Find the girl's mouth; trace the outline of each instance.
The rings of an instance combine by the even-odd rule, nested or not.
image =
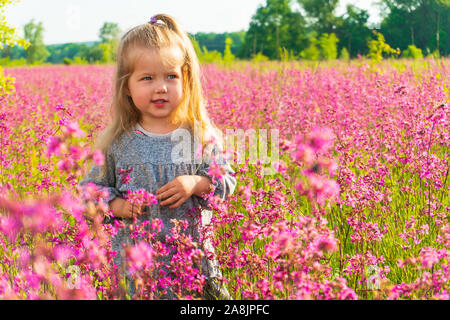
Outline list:
[[[159,99],[157,100],[153,100],[152,103],[157,106],[164,106],[168,101],[163,99]]]

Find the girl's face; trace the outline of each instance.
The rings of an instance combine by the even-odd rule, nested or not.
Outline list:
[[[135,52],[136,59],[135,68],[128,81],[128,88],[125,88],[126,93],[131,97],[135,105],[141,113],[143,123],[149,126],[156,126],[164,124],[169,124],[170,116],[176,109],[182,101],[183,94],[182,64],[183,58],[183,54],[179,47],[174,46],[158,49],[151,49],[137,48]],[[167,64],[166,61],[172,61],[171,65]]]

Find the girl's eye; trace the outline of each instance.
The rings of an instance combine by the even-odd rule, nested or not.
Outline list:
[[[145,77],[141,80],[146,80],[147,79],[152,80],[152,78],[148,76],[149,77]]]
[[[169,75],[169,79],[173,79],[177,78],[177,75]]]

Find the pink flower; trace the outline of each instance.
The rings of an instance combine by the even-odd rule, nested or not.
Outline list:
[[[76,137],[80,137],[80,138],[85,136],[85,132],[81,130],[78,123],[76,122],[69,122],[65,127],[67,132],[70,134],[72,134]]]
[[[140,241],[139,243],[133,246],[126,248],[127,264],[129,268],[131,274],[135,274],[136,272],[141,271],[152,266],[153,262],[153,257],[155,254],[153,250],[146,241]]]
[[[315,128],[309,135],[309,145],[314,151],[318,153],[323,152],[327,152],[333,145],[335,136],[330,128]]]
[[[318,249],[328,253],[335,251],[337,247],[336,246],[336,241],[335,239],[325,238],[321,238],[319,241],[318,245]]]
[[[58,104],[57,106],[56,104],[55,111],[65,110],[65,106],[64,108],[63,104]]]
[[[94,163],[98,166],[102,166],[104,164],[105,158],[101,150],[96,150],[93,154],[93,159]]]
[[[220,180],[225,174],[226,173],[224,167],[218,164],[213,161],[210,165],[208,172],[208,174],[212,179],[212,183],[215,183],[216,180]]]
[[[64,245],[56,245],[53,249],[53,254],[56,260],[57,261],[63,265],[65,265],[68,261],[70,259],[74,257],[75,257],[72,250],[70,246]]]
[[[59,155],[60,153],[60,152],[62,141],[57,137],[50,137],[47,141],[47,147],[48,147],[47,151],[47,155],[49,158],[52,154]]]
[[[70,172],[71,169],[74,165],[74,161],[70,158],[66,159],[64,159],[59,161],[57,164],[58,169],[63,171]]]
[[[429,247],[424,247],[421,251],[420,255],[422,259],[422,266],[426,268],[432,268],[434,264],[438,263],[440,259],[439,254],[439,253],[436,249]]]
[[[152,219],[151,222],[150,227],[157,232],[161,232],[163,225],[162,221],[159,219]]]
[[[11,242],[14,242],[20,230],[21,226],[21,224],[15,219],[11,217],[1,216],[0,217],[0,231],[6,235]]]
[[[292,152],[292,155],[295,160],[306,164],[307,165],[311,165],[313,161],[314,158],[313,149],[309,147],[309,146],[302,143],[299,144],[298,143]],[[298,138],[300,136],[297,136],[297,140]]]

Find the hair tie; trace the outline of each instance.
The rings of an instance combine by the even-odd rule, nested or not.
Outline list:
[[[154,25],[162,25],[166,26],[166,23],[163,21],[158,19],[155,16],[151,17],[151,18],[149,22],[149,24]]]

